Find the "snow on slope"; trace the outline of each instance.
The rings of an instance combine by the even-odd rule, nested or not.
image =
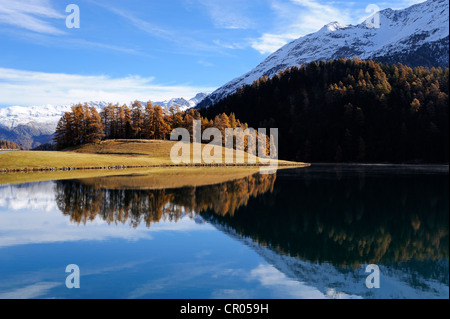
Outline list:
[[[270,272],[273,277],[277,272],[293,282],[299,283],[302,287],[312,291],[317,290],[322,294],[321,298],[342,299],[443,299],[449,297],[448,277],[444,274],[448,274],[448,263],[443,261],[435,267],[437,272],[441,274],[441,279],[426,278],[413,266],[399,264],[385,265],[380,265],[380,289],[368,289],[365,284],[365,280],[369,274],[365,272],[365,267],[351,268],[340,268],[327,263],[321,264],[303,260],[280,253],[273,249],[259,244],[250,238],[242,236],[231,227],[218,223],[212,218],[207,218],[206,221],[222,232],[244,244],[261,256],[269,265],[259,265],[265,268],[265,273]],[[316,294],[312,296],[306,296],[306,298],[318,298]]]
[[[53,125],[56,118],[59,119],[66,111],[70,110],[70,106],[59,106],[45,105],[43,106],[34,106],[30,107],[14,106],[2,109],[0,109],[0,125],[8,129],[12,129],[20,125],[25,125],[32,123],[40,124],[45,131],[49,131],[55,125]]]
[[[209,96],[205,93],[198,93],[195,97],[189,100],[187,100],[183,98],[175,98],[173,99],[160,102],[153,102],[153,104],[159,105],[168,108],[173,107],[171,106],[176,107],[178,106],[181,110],[181,111],[185,111],[190,108],[194,107],[206,97]]]
[[[39,128],[42,134],[50,134],[54,133],[57,123],[63,114],[71,110],[72,105],[52,106],[54,105],[45,105],[41,106],[29,106],[31,107],[16,106],[0,109],[0,127],[2,127],[10,130],[22,125],[32,125]],[[89,102],[89,106],[94,106],[98,109],[104,108],[103,107],[108,104],[104,102]]]
[[[214,92],[199,105],[199,107],[207,107],[212,104],[235,92],[240,87],[251,84],[256,80],[264,76],[272,77],[281,71],[292,66],[299,66],[304,63],[322,60],[336,59],[341,57],[348,58],[356,56],[362,59],[372,59],[384,62],[400,62],[408,64],[407,58],[409,54],[417,55],[418,50],[426,48],[432,48],[432,50],[425,50],[426,58],[433,56],[430,60],[436,66],[448,66],[449,6],[449,0],[430,0],[402,10],[387,9],[380,11],[380,28],[367,27],[366,22],[356,25],[345,26],[337,22],[332,22],[326,25],[318,31],[300,38],[284,46],[268,57],[254,69],[240,77],[233,80]]]

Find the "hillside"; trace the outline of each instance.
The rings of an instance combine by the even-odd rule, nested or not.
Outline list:
[[[263,78],[231,95],[210,107],[201,111],[202,116],[212,118],[217,114],[234,112],[237,118],[248,123],[250,127],[279,128],[279,156],[283,159],[312,162],[339,162],[448,163],[449,159],[449,133],[448,112],[449,70],[418,68],[412,69],[402,65],[390,65],[356,59],[350,60],[340,59],[334,61],[304,64],[300,69],[296,67],[287,70],[271,79]]]
[[[287,44],[269,56],[251,71],[227,83],[212,93],[201,102],[197,107],[207,107],[221,100],[244,85],[250,85],[256,80],[264,76],[271,77],[288,68],[315,61],[325,61],[331,59],[358,57],[362,59],[370,59],[381,62],[394,63],[398,62],[413,67],[420,66],[445,68],[449,66],[449,0],[430,0],[401,10],[386,9],[379,12],[380,22],[379,28],[368,26],[365,22],[355,25],[343,25],[336,21],[331,22],[316,32],[302,37]]]

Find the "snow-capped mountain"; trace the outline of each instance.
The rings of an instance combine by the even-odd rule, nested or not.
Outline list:
[[[25,148],[33,148],[46,143],[50,142],[59,120],[65,112],[69,112],[74,104],[69,105],[62,105],[56,106],[52,105],[34,106],[25,107],[21,106],[13,106],[0,109],[0,139],[5,139],[20,144]],[[199,93],[193,98],[189,100],[182,98],[177,98],[162,102],[152,102],[164,107],[177,106],[183,111],[195,106],[208,95],[204,93]],[[103,108],[109,104],[108,102],[100,101],[87,102],[89,106],[94,106],[100,112]]]
[[[345,26],[337,22],[332,22],[326,25],[318,31],[300,38],[284,46],[268,57],[254,69],[240,77],[233,80],[215,91],[200,103],[197,107],[206,107],[222,99],[244,85],[249,85],[263,76],[271,77],[291,66],[295,66],[314,61],[342,58],[351,58],[356,56],[362,59],[371,59],[382,62],[395,63],[399,62],[413,67],[420,65],[425,66],[448,67],[449,63],[449,0],[430,0],[401,10],[386,9],[379,12],[379,27],[373,23],[377,20],[372,17],[366,22],[356,25]]]
[[[52,105],[34,106],[27,107],[19,106],[14,106],[2,109],[0,109],[0,126],[6,129],[10,129],[11,130],[17,127],[25,125],[34,125],[40,130],[42,134],[51,134],[55,131],[56,125],[59,120],[64,113],[70,111],[73,104],[71,105],[64,105],[56,106]],[[89,102],[88,105],[96,107],[99,111],[108,104],[105,102]]]
[[[182,110],[180,111],[185,111],[189,109],[190,108],[197,106],[198,103],[208,96],[208,94],[204,93],[198,93],[196,96],[189,100],[187,100],[183,98],[175,98],[173,99],[160,102],[153,102],[153,104],[159,105],[168,108],[172,107],[177,107],[177,106]]]
[[[73,105],[63,105],[59,106],[49,105],[44,105],[40,106],[31,106],[27,107],[19,106],[13,106],[0,109],[0,139],[5,139],[16,143],[25,148],[33,148],[46,143],[50,142],[59,120],[64,113],[70,111]],[[108,104],[105,102],[89,102],[88,105],[96,107],[99,111]]]

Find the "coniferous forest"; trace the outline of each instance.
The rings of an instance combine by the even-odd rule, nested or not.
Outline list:
[[[284,159],[311,162],[381,162],[404,163],[448,163],[449,159],[449,69],[416,67],[412,68],[400,64],[390,65],[355,58],[332,60],[325,62],[314,62],[285,70],[272,78],[262,77],[251,85],[244,87],[208,108],[199,110],[203,117],[211,118],[222,113],[233,113],[242,121],[247,122],[250,127],[271,128],[279,128],[279,158]]]

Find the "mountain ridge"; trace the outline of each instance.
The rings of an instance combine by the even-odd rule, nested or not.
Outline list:
[[[395,63],[399,62],[412,67],[418,66],[433,67],[449,67],[449,27],[448,0],[429,0],[401,10],[386,9],[379,11],[380,23],[380,28],[369,27],[365,22],[355,25],[345,26],[335,21],[326,25],[316,32],[307,35],[289,43],[270,55],[252,70],[241,76],[232,80],[212,93],[199,104],[198,108],[208,107],[235,92],[244,85],[249,85],[264,76],[270,78],[289,67],[296,66],[315,61],[324,61],[332,59],[357,57],[364,60],[374,60],[380,62]]]

